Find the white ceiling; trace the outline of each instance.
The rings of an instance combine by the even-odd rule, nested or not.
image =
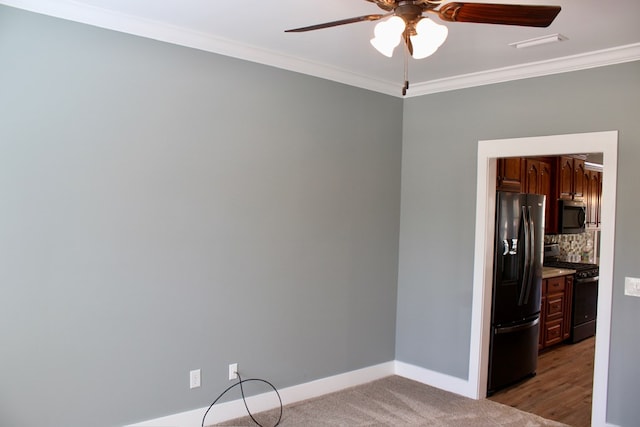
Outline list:
[[[0,0],[0,3],[40,13],[253,61],[321,77],[401,97],[403,75],[403,58],[398,52],[390,59],[378,53],[369,43],[376,22],[363,22],[303,33],[283,33],[287,29],[370,14],[385,13],[374,4],[363,0],[274,0],[266,1],[244,0]],[[462,23],[445,23],[449,29],[448,39],[433,56],[420,60],[409,59],[410,96],[521,78],[567,71],[640,59],[640,2],[636,0],[484,0],[497,3],[536,4],[560,5],[563,9],[549,28],[538,28]],[[566,41],[523,49],[511,48],[510,43],[556,33],[568,37]]]

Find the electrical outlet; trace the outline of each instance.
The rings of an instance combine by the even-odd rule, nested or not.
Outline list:
[[[640,297],[640,278],[625,277],[625,289],[624,291],[625,295],[631,296]]]
[[[237,379],[238,365],[237,363],[234,363],[229,365],[229,373],[228,377],[230,381],[231,380]]]
[[[200,369],[196,369],[198,370],[191,370],[190,373],[190,387],[191,389],[196,388],[201,386],[201,373]]]

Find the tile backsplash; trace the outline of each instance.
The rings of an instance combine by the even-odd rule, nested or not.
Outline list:
[[[562,260],[572,261],[576,261],[579,256],[579,262],[592,263],[596,263],[597,262],[595,254],[595,230],[587,230],[583,233],[575,234],[545,235],[544,244],[554,243],[558,243],[560,251],[560,256]]]

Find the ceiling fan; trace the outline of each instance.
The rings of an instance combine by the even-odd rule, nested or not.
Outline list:
[[[448,29],[423,15],[424,13],[437,15],[442,21],[510,25],[536,27],[546,27],[550,25],[561,10],[560,6],[501,4],[462,2],[452,2],[441,5],[443,0],[365,0],[373,3],[386,12],[381,14],[372,14],[287,30],[284,32],[304,32],[332,27],[359,22],[384,20],[377,24],[371,44],[384,55],[391,57],[396,46],[404,41],[405,65],[405,80],[402,92],[404,96],[408,88],[407,68],[408,54],[417,59],[422,59],[434,53],[445,40],[448,34]]]

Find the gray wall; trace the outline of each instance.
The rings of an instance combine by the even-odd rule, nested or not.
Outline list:
[[[618,196],[610,381],[609,421],[624,426],[634,425],[640,414],[633,398],[640,390],[639,300],[623,296],[624,276],[640,276],[637,246],[640,230],[637,224],[640,147],[640,62],[408,99],[401,100],[280,70],[0,7],[0,326],[0,425],[113,426],[206,406],[226,385],[226,365],[236,361],[247,375],[264,377],[283,387],[396,359],[462,378],[468,377],[477,140],[619,129]],[[203,388],[188,390],[188,370],[203,369]],[[402,187],[400,192],[401,138],[403,142]]]
[[[640,207],[637,184],[640,180],[640,62],[431,95],[405,100],[404,119],[397,332],[396,337],[396,359],[464,379],[468,374],[473,264],[477,146],[478,140],[613,130],[619,130],[619,149],[613,299],[608,414],[608,421],[621,426],[636,426],[640,411],[634,397],[640,393],[640,332],[640,299],[623,296],[624,276],[640,277],[638,244],[640,233],[637,218]]]
[[[245,375],[268,379],[281,388],[394,359],[400,192],[402,103],[400,99],[268,67],[2,7],[0,19],[0,426],[114,426],[204,407],[228,386],[226,365],[237,361]],[[203,387],[189,391],[188,371],[201,367]]]

